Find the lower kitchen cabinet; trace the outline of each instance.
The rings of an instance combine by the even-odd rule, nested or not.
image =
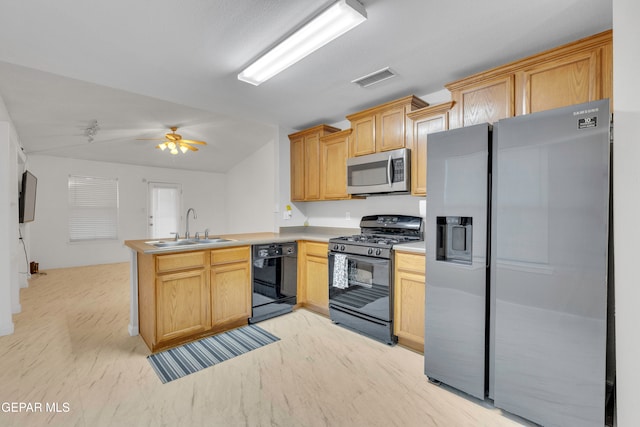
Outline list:
[[[251,316],[251,253],[249,246],[212,250],[211,255],[211,270],[210,274],[211,290],[212,323],[213,327],[238,321],[246,323],[247,319]]]
[[[156,280],[157,314],[157,342],[161,343],[185,336],[203,332],[210,327],[209,312],[209,283],[205,269],[202,267],[198,269],[182,271],[158,276]]]
[[[251,314],[251,258],[250,245],[209,250],[170,253],[158,255],[138,253],[138,296],[139,330],[141,336],[152,352],[246,324]]]
[[[423,353],[424,349],[425,305],[425,256],[421,254],[396,252],[395,257],[394,286],[394,334],[398,336],[398,343]]]
[[[298,261],[298,300],[301,305],[315,312],[328,316],[329,312],[328,304],[329,300],[328,289],[328,243],[312,242],[305,241],[299,242]]]

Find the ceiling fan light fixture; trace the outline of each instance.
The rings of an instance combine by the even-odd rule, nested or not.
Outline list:
[[[261,84],[313,52],[359,25],[367,19],[366,9],[356,0],[339,0],[333,4],[246,68],[238,75],[238,79],[256,86]]]
[[[174,132],[179,128],[175,127],[171,127],[171,133],[166,133],[164,138],[136,138],[139,140],[158,140],[163,141],[154,147],[163,151],[168,150],[172,155],[176,155],[180,152],[186,154],[189,150],[194,151],[198,151],[198,148],[193,147],[192,145],[200,145],[205,146],[208,144],[204,141],[185,139],[184,140],[180,134]]]

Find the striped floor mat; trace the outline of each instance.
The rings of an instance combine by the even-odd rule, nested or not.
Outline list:
[[[279,340],[279,338],[255,325],[250,325],[229,331],[148,356],[149,361],[163,383],[166,383],[203,369]]]

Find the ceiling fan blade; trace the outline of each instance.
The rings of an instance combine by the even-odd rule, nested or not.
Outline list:
[[[193,147],[187,143],[186,143],[183,141],[181,141],[180,145],[181,147],[185,147],[190,150],[193,151],[198,151],[198,149],[194,147]]]
[[[186,139],[182,139],[181,142],[184,142],[189,144],[206,145],[207,145],[207,143],[203,141],[192,140]]]

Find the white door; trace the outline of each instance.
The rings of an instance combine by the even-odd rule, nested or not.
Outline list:
[[[179,231],[181,199],[182,193],[180,184],[149,182],[149,205],[148,212],[149,238],[167,238]]]

